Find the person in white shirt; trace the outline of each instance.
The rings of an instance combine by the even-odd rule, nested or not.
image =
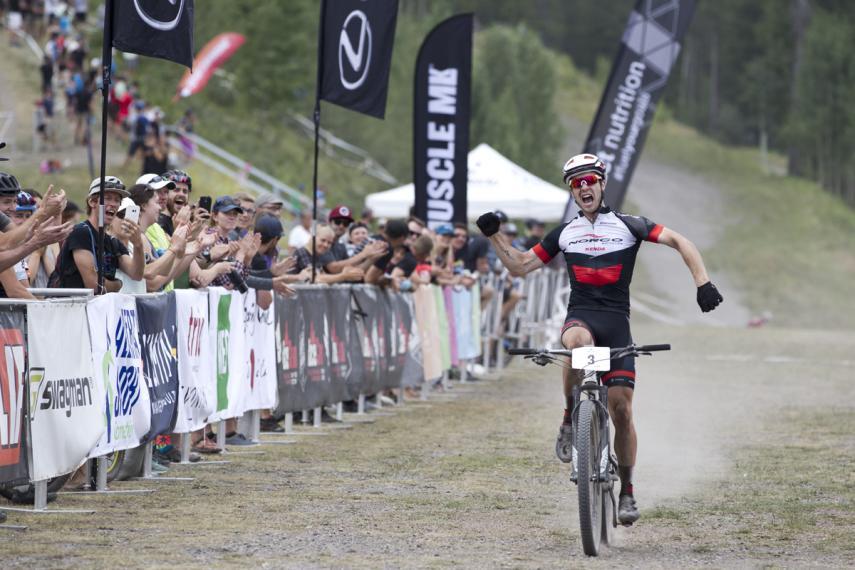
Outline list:
[[[288,241],[289,253],[293,253],[294,251],[307,245],[311,238],[310,232],[312,221],[312,216],[311,211],[306,209],[300,212],[300,223],[295,226],[290,232]]]

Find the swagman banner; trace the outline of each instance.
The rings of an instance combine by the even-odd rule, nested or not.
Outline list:
[[[43,304],[28,304],[27,309],[29,364],[30,426],[32,438],[32,456],[31,479],[35,481],[48,479],[73,471],[85,461],[87,454],[105,433],[106,425],[103,409],[105,398],[103,383],[95,381],[85,303],[52,302]],[[58,344],[55,336],[43,332],[63,330],[62,342]]]
[[[175,433],[185,433],[205,427],[207,417],[215,411],[216,398],[215,365],[209,346],[212,346],[208,315],[208,294],[202,291],[188,290],[175,290],[174,294],[176,299],[176,319],[178,343],[178,365],[180,385],[175,429]]]
[[[121,51],[169,60],[192,68],[193,58],[194,0],[110,0],[107,5],[113,5],[113,45]]]
[[[414,87],[414,159],[415,215],[427,221],[432,229],[442,223],[467,222],[467,194],[473,14],[462,14],[450,18],[440,23],[428,34],[421,47],[417,58]]]
[[[151,412],[149,393],[143,377],[136,304],[133,296],[116,293],[110,293],[89,301],[86,309],[91,341],[95,380],[104,386],[105,397],[101,407],[106,423],[106,430],[95,447],[89,452],[89,458],[138,446],[150,430]]]
[[[322,0],[319,51],[319,98],[377,118],[384,118],[398,7],[398,0]]]
[[[24,428],[25,396],[26,353],[23,330],[24,326],[23,307],[3,308],[0,312],[0,483],[16,483],[25,482],[28,478],[27,435]]]
[[[606,88],[584,147],[584,152],[594,153],[606,163],[608,180],[604,200],[615,209],[621,207],[653,119],[656,107],[666,85],[672,68],[678,57],[683,39],[688,28],[695,8],[695,0],[639,0],[630,15]],[[565,214],[566,221],[578,210],[571,195]]]
[[[144,379],[148,388],[151,407],[151,428],[144,441],[152,440],[158,435],[171,433],[175,426],[178,409],[179,382],[177,360],[176,304],[174,294],[169,293],[153,297],[140,297],[136,299]]]

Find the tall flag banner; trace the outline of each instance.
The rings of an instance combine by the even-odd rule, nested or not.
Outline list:
[[[102,411],[105,402],[104,385],[95,380],[85,303],[54,300],[49,303],[34,303],[27,305],[27,315],[29,362],[28,380],[32,450],[31,478],[36,481],[58,476],[73,471],[84,462],[89,451],[100,439],[107,427],[105,415]],[[45,331],[62,331],[62,342],[56,342],[58,337]]]
[[[149,390],[144,380],[136,303],[134,296],[117,293],[109,293],[88,301],[86,309],[91,343],[95,381],[103,385],[105,398],[100,407],[107,429],[96,445],[89,453],[89,458],[136,447],[144,440],[150,430],[151,414]]]
[[[113,46],[122,51],[169,60],[192,68],[193,60],[194,0],[120,0],[113,2]]]
[[[25,325],[23,307],[7,308],[0,313],[0,483],[17,484],[26,482],[28,478],[27,433],[24,422],[26,405],[25,384],[27,358],[23,332]]]
[[[192,67],[193,71],[186,70],[177,88],[177,93],[172,101],[176,101],[179,97],[186,98],[203,90],[216,70],[236,52],[245,42],[245,36],[232,32],[226,32],[218,35],[209,41],[202,49],[195,58]]]
[[[323,0],[319,48],[319,98],[346,108],[379,118],[384,118],[399,0]]]
[[[595,154],[606,163],[608,177],[604,199],[611,207],[620,208],[654,117],[656,107],[666,85],[672,68],[678,57],[683,39],[691,21],[695,6],[695,0],[639,0],[631,13],[603,96],[586,141],[583,152]],[[571,218],[577,210],[572,195],[565,211],[565,220]]]
[[[416,216],[426,220],[431,229],[442,224],[467,221],[467,186],[470,114],[473,14],[460,14],[445,20],[436,26],[425,39],[417,57],[414,86],[414,112],[413,116],[415,209]]]

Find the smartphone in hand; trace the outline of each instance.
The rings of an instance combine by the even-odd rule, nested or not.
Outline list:
[[[199,199],[199,207],[211,213],[212,203],[212,196],[201,196]]]

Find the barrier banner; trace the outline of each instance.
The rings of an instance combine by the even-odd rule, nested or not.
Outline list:
[[[212,348],[211,354],[215,356],[216,396],[216,405],[214,414],[208,418],[210,422],[228,419],[240,416],[246,409],[246,398],[245,379],[244,332],[242,324],[244,319],[243,297],[240,293],[231,291],[218,287],[208,288],[209,302],[209,314]]]
[[[86,460],[87,453],[96,445],[106,429],[105,417],[102,411],[105,399],[103,384],[95,381],[85,303],[51,302],[29,304],[27,308],[30,414],[30,431],[32,439],[32,461],[30,477],[33,481],[44,480],[74,471]],[[56,337],[44,331],[63,331],[63,341],[57,344]]]
[[[245,369],[246,374],[245,387],[247,394],[245,405],[247,410],[276,408],[278,397],[275,344],[275,310],[270,293],[263,294],[271,303],[265,308],[260,307],[256,289],[249,289],[244,299],[244,313]]]
[[[331,403],[331,375],[329,359],[330,348],[329,337],[329,327],[327,317],[326,295],[327,291],[321,288],[300,290],[298,297],[302,305],[304,318],[306,350],[306,361],[305,370],[306,388],[304,392],[306,410]]]
[[[209,348],[212,344],[209,324],[208,293],[192,290],[175,290],[177,338],[177,358],[179,385],[179,393],[175,429],[175,433],[186,433],[204,428],[208,418],[215,410],[216,394],[216,382],[214,364]]]
[[[474,341],[474,335],[472,329],[472,310],[471,305],[473,301],[473,292],[463,287],[454,287],[451,292],[454,317],[456,331],[457,353],[458,359],[463,360],[469,360],[475,358],[478,354],[478,346]]]
[[[4,307],[0,314],[0,371],[0,483],[25,483],[28,477],[27,436],[24,423],[26,399],[24,381],[26,370],[26,354],[23,330],[24,326],[24,307]]]
[[[386,368],[384,353],[385,335],[377,335],[378,318],[381,308],[378,299],[379,290],[375,288],[366,286],[355,286],[352,291],[357,307],[356,315],[359,323],[358,336],[361,340],[363,363],[363,370],[362,393],[366,395],[373,395],[381,390],[381,376]]]
[[[635,168],[639,159],[659,101],[665,89],[673,66],[680,52],[683,39],[691,21],[695,6],[695,0],[637,0],[635,8],[630,14],[607,84],[586,140],[583,152],[596,154],[606,165],[608,181],[605,202],[613,208],[620,209]],[[578,210],[571,193],[564,215],[565,222],[574,217]]]
[[[457,367],[459,363],[458,350],[458,332],[453,303],[453,289],[449,286],[444,286],[442,290],[446,316],[448,321],[448,334],[449,350],[452,366]]]
[[[352,334],[351,293],[349,287],[345,288],[334,287],[327,289],[327,307],[329,315],[329,326],[330,352],[329,357],[331,381],[331,388],[330,401],[335,402],[354,399],[358,395],[361,384],[361,376],[357,376],[350,348],[352,339],[358,338]]]
[[[143,379],[141,351],[139,337],[136,303],[134,297],[117,293],[111,293],[89,300],[86,309],[92,347],[93,363],[96,382],[104,386],[105,396],[102,409],[106,422],[106,430],[96,445],[89,453],[89,458],[138,446],[150,430],[151,410],[149,393]]]
[[[422,348],[417,325],[413,295],[397,294],[395,298],[397,312],[399,316],[398,327],[401,340],[399,344],[399,366],[401,370],[400,386],[417,386],[424,382],[424,374],[422,364]]]
[[[434,298],[434,309],[437,314],[437,318],[439,326],[439,344],[442,361],[442,370],[447,370],[451,368],[452,361],[451,356],[450,329],[449,331],[448,313],[446,309],[444,294],[442,288],[438,286],[433,288]]]
[[[438,316],[435,304],[435,285],[417,287],[413,294],[416,321],[419,331],[419,337],[421,341],[421,350],[423,374],[426,381],[432,381],[440,377],[443,373]]]
[[[305,358],[305,331],[302,304],[297,298],[286,297],[279,295],[275,295],[276,339],[276,358],[279,377],[279,403],[277,408],[280,413],[291,413],[306,409],[303,403],[304,399],[303,395],[306,387],[306,376],[304,372]],[[298,297],[304,292],[301,288]]]
[[[431,230],[444,223],[467,222],[467,188],[470,112],[473,13],[453,16],[441,22],[429,32],[418,53],[414,83],[413,148],[415,215],[426,221]]]
[[[385,366],[380,371],[381,388],[395,388],[400,386],[400,379],[402,368],[398,362],[398,348],[399,334],[397,321],[398,317],[393,297],[399,294],[388,289],[384,289],[379,292],[378,299],[380,309],[378,313],[378,328],[377,333],[382,351],[382,362]]]
[[[471,338],[474,345],[474,357],[480,356],[482,352],[481,323],[481,317],[482,313],[481,306],[481,300],[480,283],[476,281],[470,290],[471,292]]]
[[[136,297],[144,380],[148,388],[151,405],[151,426],[149,432],[143,442],[151,441],[159,435],[172,433],[176,422],[179,385],[177,365],[177,341],[175,297],[171,292],[154,297]]]

